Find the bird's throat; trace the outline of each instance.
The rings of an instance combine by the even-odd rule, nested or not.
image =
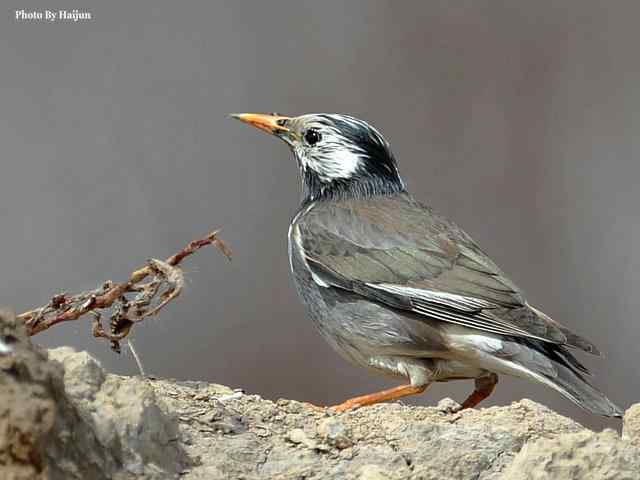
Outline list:
[[[359,199],[393,195],[405,192],[404,184],[398,176],[378,176],[365,173],[359,173],[350,178],[340,178],[325,180],[309,169],[300,169],[302,187],[303,203],[326,200],[336,200]]]

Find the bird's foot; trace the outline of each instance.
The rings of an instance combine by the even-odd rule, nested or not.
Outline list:
[[[455,413],[465,409],[474,408],[483,400],[490,396],[493,392],[498,382],[498,376],[494,373],[487,374],[488,375],[475,379],[475,389],[464,402],[460,406]]]
[[[357,409],[358,408],[383,402],[395,400],[411,395],[422,393],[428,386],[428,384],[420,386],[404,385],[378,392],[349,399],[342,403],[329,408],[334,412],[340,413]]]
[[[340,404],[329,407],[329,411],[336,413],[343,413],[349,411],[354,410],[363,406],[357,399],[350,399]]]

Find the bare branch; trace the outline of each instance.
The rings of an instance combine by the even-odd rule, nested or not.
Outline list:
[[[29,335],[34,335],[50,328],[59,323],[76,320],[88,314],[92,314],[93,320],[92,332],[94,336],[109,340],[113,349],[120,352],[119,342],[129,334],[133,325],[147,317],[156,314],[181,293],[184,287],[184,274],[179,266],[184,259],[192,255],[202,248],[210,245],[216,247],[230,260],[232,250],[218,237],[219,229],[212,232],[204,238],[192,241],[184,248],[164,261],[150,258],[146,266],[134,271],[125,283],[106,282],[98,289],[73,295],[62,293],[53,296],[46,305],[20,314],[16,317],[26,323]],[[102,310],[110,310],[109,332],[105,331],[101,321],[102,317]],[[142,283],[149,277],[149,281]],[[131,299],[126,297],[134,295]]]

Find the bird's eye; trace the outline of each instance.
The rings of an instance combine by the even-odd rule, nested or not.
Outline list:
[[[312,145],[316,144],[317,143],[321,140],[321,135],[317,129],[313,128],[307,130],[304,135],[304,138],[307,144]]]

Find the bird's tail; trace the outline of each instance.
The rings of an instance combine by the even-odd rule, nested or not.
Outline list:
[[[592,413],[608,417],[622,417],[623,413],[621,409],[610,400],[606,396],[587,381],[576,376],[574,372],[563,366],[557,366],[558,374],[555,378],[548,378],[549,384],[567,398],[586,410]]]
[[[587,377],[591,375],[587,368],[578,361],[566,347],[544,342],[532,341],[526,341],[526,348],[520,351],[527,350],[526,355],[515,355],[507,361],[516,365],[525,375],[520,376],[529,376],[555,389],[561,394],[582,408],[592,413],[608,417],[621,417],[623,413],[621,409],[612,402],[601,392],[592,385]]]

